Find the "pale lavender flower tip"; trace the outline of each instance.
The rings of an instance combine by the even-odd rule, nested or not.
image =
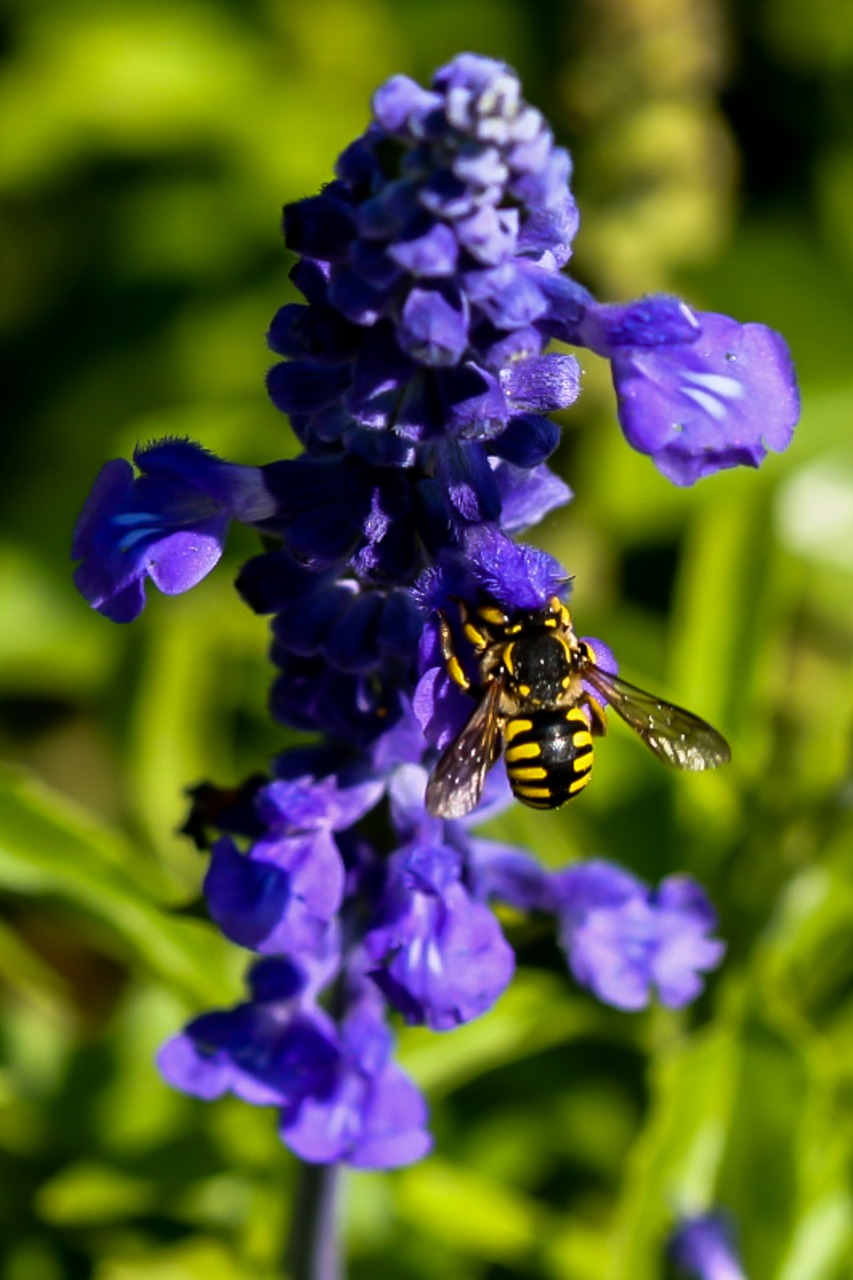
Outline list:
[[[670,1258],[681,1274],[690,1280],[748,1280],[736,1252],[732,1223],[728,1216],[719,1212],[710,1212],[684,1219],[673,1233],[668,1248]]]

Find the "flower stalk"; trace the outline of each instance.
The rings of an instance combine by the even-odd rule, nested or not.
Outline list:
[[[340,1165],[333,1163],[323,1165],[300,1163],[297,1170],[296,1194],[293,1202],[285,1272],[289,1280],[342,1280],[344,1273],[342,1267],[340,1229],[342,1217],[340,1206],[342,1186],[342,1171]]]

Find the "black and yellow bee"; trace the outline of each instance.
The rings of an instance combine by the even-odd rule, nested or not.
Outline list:
[[[478,664],[479,680],[471,681],[457,656],[450,621],[440,614],[441,646],[448,673],[457,685],[478,698],[473,713],[457,738],[442,752],[426,788],[426,807],[432,815],[457,819],[472,810],[480,800],[488,771],[503,751],[513,796],[533,808],[550,809],[563,805],[588,785],[593,758],[593,738],[606,732],[605,704],[613,708],[660,760],[679,769],[696,771],[714,768],[730,760],[730,749],[724,738],[705,721],[601,669],[589,643],[576,637],[568,608],[555,596],[544,609],[508,615],[492,600],[479,604],[472,612],[460,601],[462,631]]]

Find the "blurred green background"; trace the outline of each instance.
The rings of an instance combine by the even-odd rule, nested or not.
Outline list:
[[[575,609],[582,630],[608,639],[628,677],[706,715],[732,738],[735,763],[717,776],[670,776],[617,725],[598,753],[596,782],[577,804],[556,815],[511,812],[499,828],[557,866],[579,856],[610,856],[650,879],[684,868],[702,879],[718,907],[730,954],[699,1005],[684,1014],[617,1015],[581,995],[522,921],[507,923],[528,965],[493,1014],[453,1035],[401,1034],[402,1061],[429,1093],[437,1152],[412,1170],[349,1179],[347,1240],[353,1278],[648,1280],[665,1275],[660,1245],[677,1212],[722,1202],[738,1216],[752,1280],[839,1280],[853,1273],[853,778],[851,774],[853,598],[853,8],[844,0],[566,0],[314,0],[309,6],[278,0],[11,0],[0,23],[0,321],[4,357],[0,593],[0,735],[5,759],[0,800],[0,1257],[1,1280],[267,1280],[280,1275],[295,1165],[275,1139],[273,1114],[230,1101],[205,1106],[169,1092],[151,1066],[156,1046],[190,1014],[237,998],[244,959],[192,911],[205,863],[173,833],[185,810],[181,787],[206,776],[228,783],[259,767],[285,738],[265,721],[267,627],[238,603],[230,571],[253,547],[236,536],[226,566],[185,599],[152,598],[142,620],[125,630],[91,613],[70,585],[71,526],[100,462],[160,434],[189,434],[231,459],[259,463],[295,450],[285,424],[264,399],[265,326],[290,289],[277,226],[281,203],[317,190],[344,144],[365,125],[371,89],[396,70],[422,79],[464,48],[508,59],[574,156],[583,221],[573,270],[604,299],[675,290],[697,305],[781,328],[798,360],[806,409],[793,447],[758,473],[725,474],[678,492],[620,440],[605,370],[588,355],[583,402],[568,415],[558,463],[578,496],[536,534],[576,574]]]

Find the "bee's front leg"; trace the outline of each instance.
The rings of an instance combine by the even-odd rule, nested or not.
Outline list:
[[[442,653],[449,676],[465,692],[472,692],[472,683],[465,673],[456,655],[451,628],[447,618],[443,613],[439,613],[440,640]]]

